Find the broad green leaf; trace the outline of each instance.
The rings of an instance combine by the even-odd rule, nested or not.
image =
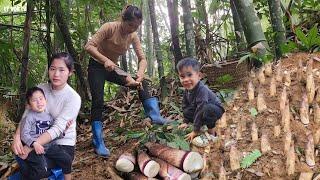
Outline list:
[[[302,45],[303,45],[308,49],[309,49],[308,42],[309,44],[307,37],[306,36],[302,31],[300,27],[298,28],[297,28],[295,32],[298,39],[301,41]]]
[[[174,142],[167,142],[167,144],[166,142],[167,146],[178,149],[179,147],[179,145]]]
[[[239,59],[238,64],[240,64],[241,63],[252,56],[251,54],[248,54],[243,56]]]
[[[319,38],[318,35],[318,27],[317,29],[318,24],[315,24],[311,30],[309,31],[307,36],[308,42],[308,48],[309,46],[308,51],[312,46],[317,44],[317,39]]]
[[[173,141],[177,143],[175,144],[179,144],[177,145],[183,150],[189,151],[190,150],[190,146],[189,144],[183,137],[179,136],[176,135],[175,137],[175,141]]]

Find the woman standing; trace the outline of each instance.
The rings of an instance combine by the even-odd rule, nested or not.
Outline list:
[[[45,132],[39,136],[36,142],[42,145],[46,144],[55,139],[55,143],[59,145],[57,151],[65,151],[70,156],[71,162],[74,158],[74,148],[76,141],[76,121],[81,105],[81,99],[77,92],[70,86],[67,83],[68,78],[73,74],[74,62],[71,56],[67,53],[59,53],[54,55],[49,63],[49,69],[48,71],[50,82],[38,86],[44,91],[47,102],[47,109],[51,116],[53,117],[54,121],[53,125]],[[50,171],[43,172],[37,169],[29,169],[24,162],[18,160],[22,175],[28,179],[40,179],[48,176]],[[20,123],[16,131],[12,145],[12,149],[16,156],[27,155],[29,152],[22,144],[20,136]],[[56,165],[53,159],[48,158],[48,169],[53,169]],[[71,174],[64,178],[67,179],[71,179]]]
[[[129,4],[122,12],[121,20],[119,21],[105,23],[93,36],[86,44],[85,49],[91,56],[88,69],[88,78],[92,97],[91,118],[92,122],[93,142],[97,154],[106,157],[110,154],[104,143],[102,131],[102,119],[103,105],[104,85],[105,81],[112,82],[124,86],[136,88],[141,84],[143,88],[138,88],[138,93],[146,114],[151,118],[152,123],[160,124],[164,124],[168,121],[162,117],[161,117],[157,98],[151,97],[147,81],[143,80],[145,70],[147,66],[147,62],[143,52],[139,38],[136,32],[135,32],[142,23],[142,13],[138,7]],[[132,44],[138,59],[139,65],[135,80],[130,75],[124,76],[117,74],[118,66],[117,67],[118,58],[128,50],[131,44]]]

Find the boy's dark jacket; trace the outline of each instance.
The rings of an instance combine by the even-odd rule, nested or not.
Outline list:
[[[215,93],[210,90],[203,82],[199,81],[199,83],[191,90],[185,90],[183,98],[183,102],[182,107],[184,112],[189,111],[194,111],[191,113],[195,115],[194,116],[193,120],[184,118],[184,123],[188,123],[193,121],[194,125],[194,131],[200,131],[200,129],[202,125],[201,118],[202,118],[202,114],[201,110],[202,110],[205,104],[210,103],[220,106],[223,109],[222,105],[220,100]]]

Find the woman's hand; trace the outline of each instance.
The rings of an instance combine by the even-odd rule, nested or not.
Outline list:
[[[28,155],[32,150],[33,149],[25,145],[23,148],[25,152],[25,154],[23,155],[19,155],[20,158],[24,160],[27,159]]]
[[[192,131],[192,132],[186,135],[186,140],[191,141],[198,135],[198,133],[194,131]]]
[[[140,83],[141,82],[143,81],[144,77],[144,73],[139,71],[138,71],[136,75],[137,77],[136,81]]]
[[[111,60],[107,60],[106,62],[105,60],[104,66],[107,71],[113,71],[117,65],[113,62]]]
[[[21,140],[19,136],[14,136],[13,142],[12,143],[11,148],[15,155],[24,155],[25,153]]]
[[[184,123],[180,125],[179,124],[178,129],[185,129],[189,126],[188,125],[187,123]]]

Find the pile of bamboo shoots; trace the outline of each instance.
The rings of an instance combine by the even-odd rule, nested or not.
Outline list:
[[[121,172],[126,173],[129,179],[143,179],[154,178],[157,176],[163,179],[174,180],[191,180],[190,174],[198,173],[202,170],[204,165],[204,161],[202,157],[198,152],[186,151],[172,148],[161,144],[153,143],[149,143],[144,144],[148,151],[143,150],[139,150],[136,157],[133,153],[125,153],[120,156],[117,161],[115,166],[117,170]]]

